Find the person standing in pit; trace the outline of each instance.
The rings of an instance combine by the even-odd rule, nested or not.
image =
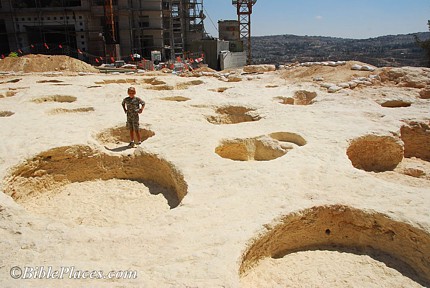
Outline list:
[[[133,87],[129,87],[127,91],[128,93],[128,97],[124,98],[122,102],[123,109],[127,116],[127,120],[126,125],[130,132],[130,142],[129,147],[135,147],[136,144],[139,145],[141,144],[141,137],[139,127],[139,114],[142,113],[145,106],[145,102],[140,98],[136,96],[136,89]],[[135,138],[136,135],[136,140]]]

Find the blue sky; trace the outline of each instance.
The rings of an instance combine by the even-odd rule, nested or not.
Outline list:
[[[362,39],[386,35],[405,34],[428,31],[427,22],[430,18],[430,0],[425,0],[256,0],[251,17],[251,36],[277,35],[286,34],[317,36],[327,36]],[[232,0],[204,0],[205,18],[205,27],[207,32],[214,37],[218,37],[218,33],[212,22],[218,27],[218,20],[237,20],[236,9],[232,4]]]

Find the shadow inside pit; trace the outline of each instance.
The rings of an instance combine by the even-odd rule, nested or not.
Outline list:
[[[396,270],[404,276],[407,277],[425,287],[430,287],[430,281],[429,281],[420,275],[409,265],[403,261],[388,254],[388,253],[375,249],[371,246],[361,247],[347,247],[339,245],[317,245],[319,246],[302,247],[298,249],[290,250],[282,252],[272,256],[273,259],[279,259],[289,254],[306,251],[321,251],[323,250],[336,252],[349,253],[359,255],[366,255],[376,260],[385,264],[386,266]]]
[[[171,209],[173,209],[177,207],[180,203],[180,201],[177,195],[173,189],[169,189],[158,184],[152,181],[140,180],[136,181],[143,184],[149,189],[150,194],[155,195],[162,194],[167,201],[170,208]]]

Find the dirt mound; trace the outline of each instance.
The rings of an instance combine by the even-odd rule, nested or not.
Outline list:
[[[34,55],[30,54],[22,57],[7,57],[0,61],[0,71],[6,71],[23,72],[27,73],[32,72],[48,72],[53,71],[76,72],[92,72],[96,73],[98,70],[90,65],[80,60],[63,55]]]
[[[371,74],[377,74],[376,72],[352,70],[352,68],[355,64],[362,65],[367,65],[361,62],[353,61],[348,61],[345,65],[339,66],[334,67],[326,65],[299,66],[283,71],[281,77],[295,82],[309,81],[312,82],[316,78],[323,78],[325,82],[332,82],[336,83],[343,82],[347,82],[355,78],[360,77],[367,77]]]

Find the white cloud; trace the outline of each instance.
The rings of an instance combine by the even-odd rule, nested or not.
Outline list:
[[[319,21],[323,19],[323,16],[316,16],[315,19]]]

